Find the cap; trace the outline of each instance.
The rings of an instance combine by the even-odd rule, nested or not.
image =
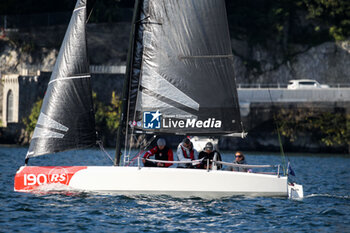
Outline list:
[[[160,137],[157,141],[157,145],[160,146],[165,146],[166,144],[166,143],[165,139],[161,138]]]
[[[209,149],[209,150],[213,150],[213,144],[210,142],[206,143],[206,144],[204,148],[204,150]]]
[[[186,138],[184,138],[182,142],[186,144],[190,144],[191,143],[190,139]]]

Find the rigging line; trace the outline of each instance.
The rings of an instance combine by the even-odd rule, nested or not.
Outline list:
[[[124,167],[125,165],[125,158],[127,147],[128,129],[129,125],[130,109],[130,101],[128,101],[128,105],[126,123],[127,127],[126,125],[125,145],[124,152]],[[140,72],[138,79],[138,85],[137,89],[135,106],[133,116],[133,122],[135,121],[136,117],[136,110],[139,97],[140,88],[141,84],[141,74]],[[134,133],[134,128],[136,127],[131,127],[131,133],[129,143],[129,156],[131,152],[131,145],[130,141]],[[131,86],[133,85],[129,85],[129,89],[129,93],[128,100],[130,100],[131,92]],[[133,74],[133,69],[131,65],[130,73],[131,77]],[[142,63],[143,65],[142,61],[141,64],[140,71],[142,71]],[[132,82],[132,78],[130,78],[129,82],[130,82],[129,84]],[[144,20],[150,17],[149,16],[143,19]],[[133,65],[133,62],[132,63]]]
[[[107,151],[104,149],[103,144],[101,140],[100,140],[98,141],[97,142],[97,143],[102,151],[103,153],[104,151],[104,154],[108,156],[108,157],[112,162],[113,164],[114,162],[114,161]]]
[[[127,149],[128,145],[129,130],[130,126],[129,123],[129,119],[130,113],[129,115],[130,109],[130,101],[128,101],[127,114],[125,124],[126,124],[125,133],[125,138],[123,160],[123,165],[125,166],[126,161],[127,151],[128,150],[129,157],[131,150],[131,141],[133,133],[134,127],[131,127],[131,133],[129,141],[129,149]],[[129,95],[128,100],[130,100],[130,91],[131,87],[129,87]],[[135,107],[135,112],[136,110],[136,105]]]
[[[137,90],[138,90],[136,94],[135,106],[133,114],[133,121],[131,122],[135,122],[136,118],[136,114],[137,106],[139,99],[140,89],[141,85],[141,81],[142,77],[140,73],[139,77]],[[130,141],[133,136],[134,135],[135,127],[131,127],[131,130]],[[128,104],[127,122],[127,124],[129,119],[130,105],[130,100]],[[131,144],[129,140],[129,156],[131,152]],[[131,87],[130,85],[129,94],[129,100],[130,98],[130,91]],[[141,64],[140,71],[142,71],[142,62]],[[125,148],[125,153],[126,151],[126,146]],[[124,161],[124,166],[125,164],[125,159]],[[126,143],[125,145],[127,145]]]
[[[124,116],[125,120],[124,119],[125,125],[125,134],[124,153],[123,158],[124,164],[122,165],[125,165],[125,159],[127,148],[128,130],[129,126],[130,106],[130,101],[132,81],[133,69],[134,61],[132,56],[134,55],[134,46],[135,45],[131,46],[130,59],[129,69],[130,69],[127,75],[128,79],[129,77],[128,84],[128,91],[127,100],[123,99],[123,101],[127,101],[127,107],[126,116]],[[136,33],[135,25],[140,21],[136,21],[133,25],[133,32],[132,32],[134,40],[133,39],[132,43],[135,43],[136,38],[134,37],[134,33]],[[137,4],[138,0],[136,0],[135,4]],[[142,65],[141,64],[140,70],[142,69]],[[135,112],[136,110],[136,104],[135,106]],[[136,17],[135,14],[134,17]],[[125,98],[125,96],[122,97]],[[137,95],[138,97],[138,92]],[[130,147],[130,149],[129,152],[131,149]]]
[[[93,8],[92,8],[87,17],[86,22],[87,24],[93,12]]]
[[[128,139],[127,141],[128,135],[128,129],[129,125],[127,121],[126,123],[125,134],[125,139],[124,146],[125,144],[124,148],[123,161],[123,165],[125,165],[126,158],[125,158],[127,150],[127,143]]]
[[[136,154],[137,155],[133,157],[127,166],[131,165],[134,161],[136,159],[141,155],[154,140],[156,137],[156,135],[152,135],[154,136],[150,139],[148,141],[140,152]]]
[[[128,125],[126,122],[129,109],[129,104],[130,90],[130,86],[132,75],[134,65],[133,61],[136,39],[135,34],[136,36],[136,27],[135,23],[140,12],[140,7],[139,0],[135,0],[134,8],[135,8],[132,19],[131,32],[130,30],[129,50],[127,56],[127,64],[124,83],[123,87],[122,100],[121,110],[120,117],[120,125],[117,131],[116,149],[115,156],[115,164],[113,165],[120,166],[121,164],[122,148],[122,144],[123,136],[126,137],[126,131],[122,131],[128,129]],[[124,144],[124,152],[126,152],[126,144]]]
[[[135,24],[139,23],[149,18],[150,18],[150,16],[146,16],[146,17],[135,22]]]
[[[130,166],[135,160],[137,158],[142,154],[143,154],[144,150],[140,150],[140,152],[135,155],[126,166]]]
[[[287,174],[286,173],[286,160],[283,146],[281,137],[280,132],[279,126],[274,112],[273,115],[273,119],[276,129],[278,137],[279,144],[280,150],[282,157],[282,166],[284,175],[289,175]],[[273,105],[272,95],[271,94],[270,89],[268,86],[268,90],[271,104]]]
[[[136,143],[134,144],[136,144],[138,140],[137,139],[136,135],[132,132],[134,131],[133,127],[131,127],[132,131],[131,136],[130,134],[129,145],[129,150],[127,156],[127,161],[125,156],[124,158],[124,165],[125,167],[126,163],[130,164],[130,160],[131,148],[131,142],[132,138]]]
[[[129,88],[127,100],[128,101],[127,106],[127,111],[125,123],[125,136],[123,160],[123,164],[125,167],[125,163],[126,159],[125,157],[127,152],[127,145],[129,128],[130,124],[129,126],[130,107],[130,103],[131,89],[132,77],[129,80]],[[133,69],[131,66],[129,73],[131,73],[128,75],[132,76],[133,73]],[[131,150],[131,144],[129,140],[129,154]],[[136,101],[135,110],[136,112],[137,99],[136,97]],[[138,97],[138,92],[137,95]],[[130,138],[131,140],[131,135]],[[132,129],[133,131],[133,128]]]

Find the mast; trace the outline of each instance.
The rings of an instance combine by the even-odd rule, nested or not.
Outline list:
[[[133,121],[129,128],[134,134],[169,134],[218,136],[223,135],[241,134],[242,130],[238,100],[234,74],[233,57],[224,0],[197,0],[175,1],[144,0],[139,6],[140,20],[135,26],[133,62],[129,85],[128,122]]]
[[[115,166],[119,166],[120,164],[122,140],[123,139],[122,134],[123,129],[127,126],[126,121],[127,114],[128,108],[129,86],[131,77],[132,67],[133,56],[135,40],[135,25],[137,22],[137,17],[139,16],[140,4],[141,1],[137,0],[135,0],[134,11],[132,22],[132,28],[130,34],[129,48],[127,58],[126,76],[125,79],[123,87],[123,94],[121,114],[120,119],[120,123],[117,131],[116,146],[115,159],[114,164]]]
[[[118,132],[116,146],[115,165],[119,165],[121,153],[122,133],[126,129],[126,135],[130,131],[134,134],[169,134],[218,136],[223,135],[230,135],[242,132],[239,105],[234,75],[233,57],[224,0],[195,0],[177,1],[137,0],[135,4],[128,58],[126,77],[124,85],[122,110],[120,126]]]

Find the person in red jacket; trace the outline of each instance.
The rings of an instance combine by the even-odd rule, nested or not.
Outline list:
[[[161,138],[160,137],[157,141],[157,146],[156,146],[145,153],[142,160],[144,164],[145,167],[168,167],[172,165],[172,163],[156,162],[148,161],[145,159],[147,159],[152,156],[155,156],[155,160],[173,161],[173,153],[172,149],[166,146],[166,142],[165,139]]]

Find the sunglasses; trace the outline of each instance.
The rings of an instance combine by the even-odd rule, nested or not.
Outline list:
[[[240,155],[237,155],[234,157],[238,158],[242,158],[244,156]]]

